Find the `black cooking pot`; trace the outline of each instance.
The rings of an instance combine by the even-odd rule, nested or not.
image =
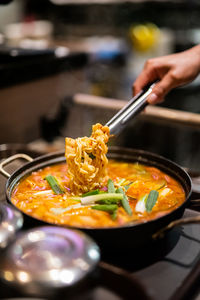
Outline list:
[[[115,249],[123,250],[137,247],[139,245],[146,243],[157,232],[168,225],[169,228],[175,226],[173,225],[180,221],[174,221],[181,218],[187,205],[188,205],[192,187],[191,180],[187,172],[175,163],[165,158],[152,153],[140,150],[129,149],[117,147],[110,147],[108,154],[108,158],[130,162],[138,162],[146,165],[153,166],[161,170],[171,176],[179,182],[185,191],[186,198],[183,204],[174,210],[163,216],[147,222],[137,224],[129,223],[124,226],[108,228],[96,228],[92,229],[88,228],[78,228],[94,238],[101,248],[111,251]],[[0,165],[0,172],[8,178],[6,186],[6,195],[7,199],[11,204],[11,196],[14,188],[19,181],[32,172],[54,164],[65,162],[64,151],[41,156],[33,160],[29,157],[21,154],[22,158],[28,159],[30,161],[18,169],[11,175],[5,172],[4,166],[16,158],[16,156],[6,160]],[[45,224],[46,222],[37,219],[23,213],[24,219],[24,227],[31,227]],[[194,220],[194,222],[200,221],[199,218],[198,220]]]

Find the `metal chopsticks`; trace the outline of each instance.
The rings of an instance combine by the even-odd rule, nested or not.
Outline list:
[[[106,126],[108,126],[111,134],[116,134],[120,132],[127,124],[127,122],[135,116],[144,109],[147,104],[148,104],[146,98],[147,100],[148,95],[152,92],[152,88],[156,84],[154,83],[143,89],[140,93],[135,96],[116,114],[106,123]]]

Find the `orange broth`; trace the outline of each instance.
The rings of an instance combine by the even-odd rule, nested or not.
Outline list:
[[[143,222],[160,217],[175,209],[185,201],[185,193],[181,185],[175,179],[156,168],[135,163],[117,162],[119,161],[109,160],[108,167],[108,177],[112,179],[114,183],[118,182],[122,179],[129,183],[129,187],[126,193],[131,208],[133,213],[131,216],[127,214],[123,207],[119,206],[116,219],[113,220],[108,212],[92,209],[90,205],[76,207],[78,202],[73,199],[69,188],[69,179],[67,176],[67,164],[65,163],[50,166],[32,173],[32,174],[22,180],[15,188],[12,194],[11,200],[13,204],[25,213],[35,218],[51,223],[73,226],[73,227],[92,228],[123,226],[128,223]],[[152,190],[157,190],[159,194],[158,198],[151,212],[146,211],[142,213],[135,210],[137,200]],[[66,193],[57,195],[52,190],[47,181],[43,178],[48,175],[54,175],[59,182],[63,187]],[[101,188],[105,189],[107,183],[107,177]],[[55,209],[61,209],[58,214]],[[68,207],[68,210],[64,210]]]

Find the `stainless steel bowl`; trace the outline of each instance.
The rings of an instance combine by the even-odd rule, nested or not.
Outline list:
[[[75,285],[89,274],[96,266],[100,258],[100,254],[98,246],[91,239],[81,232],[64,228],[51,226],[47,226],[43,227],[40,227],[24,232],[11,244],[7,248],[0,261],[0,277],[7,283],[29,295],[39,295],[46,296],[51,295],[59,289],[71,287]]]
[[[5,248],[8,244],[14,237],[16,233],[16,231],[20,229],[22,227],[23,223],[23,218],[21,213],[11,206],[7,204],[4,203],[0,203],[0,249],[1,249]]]

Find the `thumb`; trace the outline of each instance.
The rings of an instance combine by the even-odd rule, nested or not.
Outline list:
[[[155,104],[163,101],[163,99],[168,92],[175,86],[174,83],[174,82],[170,74],[168,72],[162,79],[162,80],[157,83],[153,88],[151,93],[147,99],[147,100],[149,103],[150,104]]]

